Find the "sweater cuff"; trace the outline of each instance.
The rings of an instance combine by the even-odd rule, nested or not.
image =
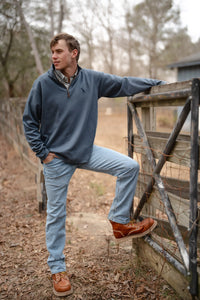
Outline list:
[[[43,150],[43,151],[35,155],[40,158],[41,161],[44,161],[47,156],[48,156],[49,152],[50,151],[46,148],[44,149]]]

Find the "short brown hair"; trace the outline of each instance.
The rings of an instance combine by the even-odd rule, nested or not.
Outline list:
[[[78,41],[79,40],[76,40],[73,36],[66,33],[60,33],[53,37],[53,38],[50,43],[50,48],[51,48],[57,44],[59,40],[65,40],[67,45],[70,52],[74,50],[75,49],[79,50],[78,51],[78,53],[76,57],[77,63],[79,58],[80,52],[80,45]]]

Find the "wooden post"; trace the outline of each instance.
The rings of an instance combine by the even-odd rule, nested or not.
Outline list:
[[[127,122],[128,138],[128,156],[132,158],[133,158],[133,121],[131,109],[129,107],[127,103]]]
[[[154,107],[149,107],[151,108],[141,108],[141,114],[143,127],[145,131],[156,131],[156,111]],[[141,163],[143,170],[144,173],[150,174],[152,171],[152,164],[150,163],[149,162],[146,155],[142,155],[141,158]],[[147,203],[146,204],[143,209],[143,213],[146,214],[153,216],[155,216],[156,212],[156,211],[152,206]],[[150,147],[149,145],[149,150],[151,151]]]
[[[191,156],[190,179],[190,213],[189,228],[190,232],[189,243],[189,257],[191,277],[190,286],[190,292],[192,296],[198,296],[198,283],[197,262],[197,243],[198,221],[198,209],[197,205],[198,197],[198,165],[199,157],[198,150],[199,152],[198,145],[199,117],[199,112],[200,90],[200,79],[194,79],[192,83],[192,91],[191,114]]]
[[[46,210],[47,197],[46,193],[44,177],[43,172],[43,168],[38,158],[38,171],[36,175],[37,191],[37,195],[38,205],[39,213],[45,212]]]
[[[132,158],[133,158],[133,122],[132,113],[127,103],[127,122],[128,138],[128,156]],[[132,206],[130,210],[130,219],[133,220],[134,208],[134,197],[133,199]]]

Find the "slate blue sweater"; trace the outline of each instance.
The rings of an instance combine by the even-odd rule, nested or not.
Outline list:
[[[68,92],[65,86],[57,80],[54,74],[54,66],[52,65],[51,69],[47,72],[39,77],[34,83],[29,95],[25,108],[23,116],[23,121],[25,136],[32,149],[42,161],[46,158],[49,152],[55,153],[62,159],[68,163],[77,164],[87,163],[90,157],[95,136],[97,123],[98,99],[102,97],[117,97],[130,96],[143,91],[155,85],[163,84],[160,80],[136,78],[132,77],[121,77],[91,70],[80,68],[77,76],[70,85]]]

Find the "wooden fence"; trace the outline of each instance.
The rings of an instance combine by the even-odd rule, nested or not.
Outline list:
[[[199,299],[199,272],[200,274],[199,257],[198,226],[200,206],[198,200],[199,193],[198,172],[200,166],[199,161],[199,119],[200,79],[194,79],[190,81],[182,82],[153,87],[149,92],[141,94],[128,98],[128,153],[130,157],[134,157],[140,161],[141,168],[136,193],[136,197],[133,210],[133,219],[151,216],[158,221],[158,227],[152,235],[138,240],[133,244],[136,248],[138,255],[149,262],[177,291],[183,299]],[[156,129],[156,110],[161,107],[167,110],[175,106],[183,106],[182,112],[177,120],[171,133],[159,132]],[[188,115],[191,111],[191,130],[190,135],[181,134],[181,130]],[[187,175],[185,179],[183,175]]]
[[[17,98],[12,98],[8,99],[0,99],[0,129],[2,133],[6,138],[14,147],[30,170],[35,174],[35,178],[37,185],[37,196],[40,213],[45,210],[46,204],[46,195],[44,183],[43,173],[42,166],[39,160],[35,156],[35,154],[31,151],[29,146],[25,138],[23,130],[22,118],[25,105],[27,99]]]

